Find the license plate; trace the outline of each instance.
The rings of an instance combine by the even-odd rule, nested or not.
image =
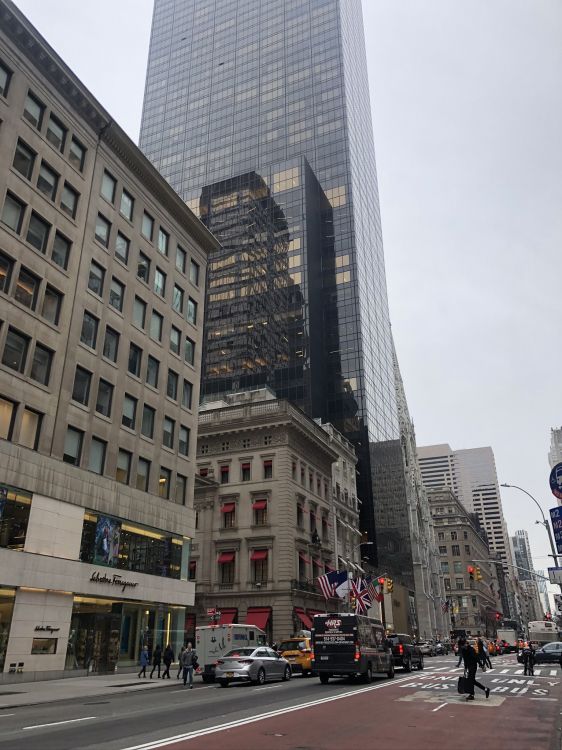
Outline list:
[[[329,658],[329,656],[322,656],[321,655],[320,660],[327,661]]]
[[[232,672],[227,672],[226,675],[227,678],[231,678],[234,677],[234,673]]]

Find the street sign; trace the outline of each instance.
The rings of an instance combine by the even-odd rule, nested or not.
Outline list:
[[[555,606],[557,613],[562,613],[562,595],[558,594],[554,594],[554,598]]]
[[[554,496],[558,498],[558,499],[562,499],[562,463],[557,463],[553,468],[550,474],[549,482],[551,490]]]
[[[562,585],[562,568],[548,568],[548,574],[550,583]]]
[[[562,553],[562,506],[557,506],[554,508],[550,509],[550,513],[552,525],[554,533],[554,540],[555,540],[558,553]]]

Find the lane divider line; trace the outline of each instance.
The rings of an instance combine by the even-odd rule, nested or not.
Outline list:
[[[25,730],[28,730],[47,727],[61,725],[89,720],[93,720],[98,717],[91,716],[89,717],[85,717],[68,720],[37,725],[26,726],[22,728]]]
[[[436,712],[438,711],[445,706],[448,705],[446,702],[433,709],[432,708],[432,712]]]
[[[409,676],[399,680],[390,680],[382,684],[375,685],[323,698],[297,705],[271,711],[255,716],[229,722],[208,728],[185,733],[167,738],[129,747],[123,750],[154,750],[180,741],[184,741],[219,732],[293,712],[358,695],[409,681],[413,678]]]

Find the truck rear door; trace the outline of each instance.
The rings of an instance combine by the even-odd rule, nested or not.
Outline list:
[[[314,621],[313,644],[315,668],[321,671],[356,669],[354,660],[356,648],[357,630],[354,617],[336,617],[332,616],[324,617],[316,616]]]

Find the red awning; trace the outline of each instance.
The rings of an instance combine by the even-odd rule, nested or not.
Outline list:
[[[234,623],[236,621],[237,617],[238,610],[235,608],[221,608],[220,613],[221,611],[219,622],[220,625],[226,625]]]
[[[247,612],[245,624],[253,625],[263,630],[265,630],[271,615],[271,608],[250,607]]]
[[[307,555],[303,552],[299,552],[299,557],[304,563],[309,564],[310,564],[310,558],[306,556]]]
[[[317,559],[313,559],[313,561],[314,565],[320,568],[323,568],[322,561]]]
[[[256,550],[252,550],[250,557],[251,561],[260,560],[264,560],[268,558],[268,550],[266,549],[254,549]]]
[[[224,513],[229,513],[234,511],[236,506],[235,503],[224,503],[221,507],[221,512]]]
[[[253,502],[252,507],[255,510],[262,510],[267,508],[267,500],[258,500]]]
[[[219,554],[218,559],[218,563],[220,564],[233,562],[235,558],[235,552],[223,552]]]
[[[294,612],[297,616],[306,629],[309,630],[312,628],[312,622],[309,616],[303,610],[299,608],[294,608]]]
[[[197,565],[197,562],[195,561],[190,561],[189,564],[189,569],[191,570],[195,570]]]

